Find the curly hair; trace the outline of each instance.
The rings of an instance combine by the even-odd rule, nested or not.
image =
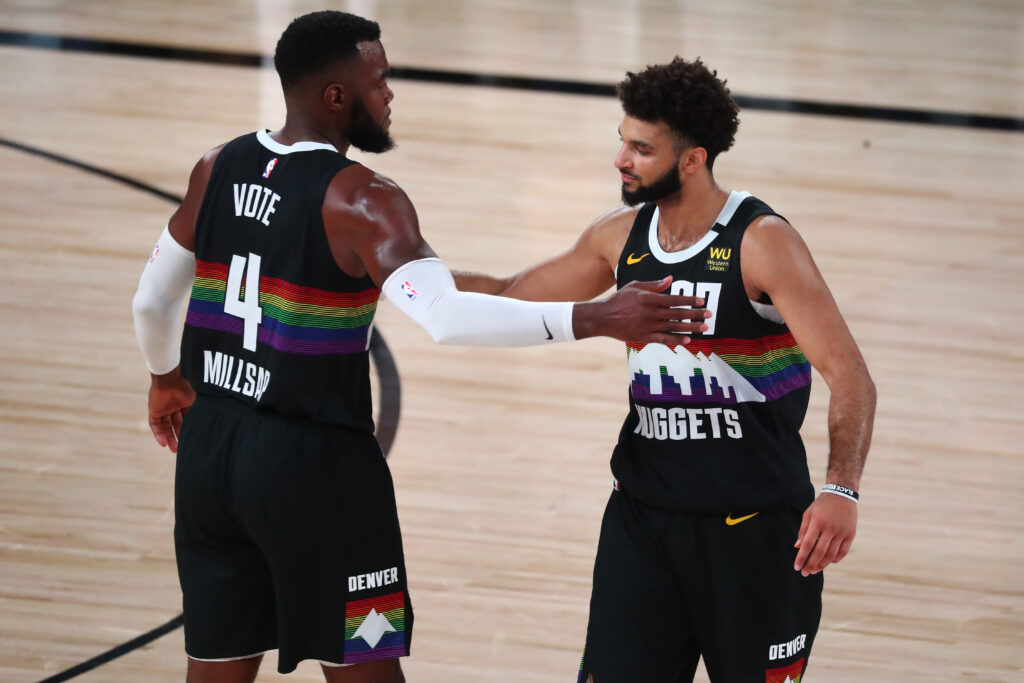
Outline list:
[[[717,71],[710,71],[699,58],[691,63],[677,57],[667,64],[650,66],[640,73],[627,72],[626,78],[617,85],[618,96],[627,115],[648,122],[664,121],[681,140],[707,149],[707,166],[710,170],[717,155],[728,150],[733,144],[739,122],[737,105],[732,97],[724,79],[717,78]]]
[[[376,22],[348,13],[336,11],[318,11],[301,16],[293,20],[281,35],[275,50],[274,63],[284,87],[295,85],[307,77],[318,73],[335,63],[358,55],[358,42],[379,40],[380,28]]]

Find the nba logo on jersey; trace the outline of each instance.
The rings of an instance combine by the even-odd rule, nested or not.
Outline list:
[[[417,293],[410,283],[408,281],[404,281],[401,287],[402,292],[411,300],[415,300]]]
[[[275,157],[269,161],[262,176],[265,179],[269,178],[270,175],[278,162],[278,158]]]
[[[152,253],[149,263],[153,263],[159,253],[160,249],[160,245],[158,244],[157,244]]]

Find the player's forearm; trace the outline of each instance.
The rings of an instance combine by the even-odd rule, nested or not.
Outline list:
[[[832,381],[828,420],[829,424],[830,450],[826,482],[838,484],[859,491],[860,481],[871,440],[876,401],[876,392],[874,384],[865,368]]]
[[[459,291],[480,293],[507,297],[527,301],[560,301],[567,302],[588,300],[604,291],[608,285],[603,282],[594,285],[582,277],[575,280],[568,280],[554,272],[546,263],[522,271],[512,276],[500,278],[483,274],[457,271],[452,273]]]
[[[387,299],[426,330],[437,343],[444,344],[513,347],[574,340],[572,303],[548,302],[527,302],[458,289],[451,273],[440,259],[431,257],[409,262],[394,271],[382,285],[382,291]]]
[[[166,374],[178,366],[179,360],[178,334],[180,330],[180,309],[190,290],[195,268],[194,254],[177,243],[166,228],[140,277],[139,285],[132,303],[133,319],[138,342],[151,373],[157,376]]]
[[[481,273],[462,271],[451,271],[457,287],[460,291],[473,292],[492,295],[501,295],[512,285],[513,277],[499,278]]]

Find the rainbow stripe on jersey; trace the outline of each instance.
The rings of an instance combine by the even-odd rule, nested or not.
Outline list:
[[[752,399],[740,384],[744,383],[762,396],[764,401],[772,401],[809,385],[811,381],[811,366],[790,332],[783,334],[752,339],[719,338],[711,339],[694,338],[691,344],[666,347],[679,361],[653,359],[655,367],[631,375],[631,389],[634,399],[665,403],[735,403]],[[632,353],[640,354],[648,345],[627,343],[627,359]],[[660,391],[652,391],[651,372],[659,372]],[[715,372],[724,363],[733,372],[727,373]]]
[[[358,292],[338,293],[293,284],[276,278],[261,276],[259,280],[259,304],[262,309],[262,320],[258,329],[257,341],[282,352],[311,355],[342,355],[360,353],[367,349],[370,330],[379,295],[379,289],[373,288]],[[229,267],[219,263],[197,260],[195,278],[186,319],[186,325],[222,331],[242,337],[244,320],[224,312]]]

